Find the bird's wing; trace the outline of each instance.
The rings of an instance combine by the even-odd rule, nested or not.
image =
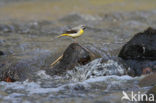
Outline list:
[[[77,33],[78,30],[68,30],[63,33],[64,34],[70,34]]]

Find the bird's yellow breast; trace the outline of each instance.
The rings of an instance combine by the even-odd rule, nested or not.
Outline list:
[[[83,28],[82,30],[81,28],[79,32],[80,34],[81,36],[84,32]]]
[[[72,33],[72,37],[77,37],[81,36],[84,32],[83,28],[82,30],[81,28],[77,33],[73,34]]]

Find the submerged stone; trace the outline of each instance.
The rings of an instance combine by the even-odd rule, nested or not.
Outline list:
[[[19,81],[23,81],[29,78],[30,79],[31,77],[30,73],[31,73],[30,65],[25,63],[19,62],[15,62],[17,63],[13,63],[10,65],[7,63],[3,63],[3,65],[1,65],[0,74],[0,81],[11,82]]]
[[[153,73],[145,77],[139,81],[139,84],[141,87],[152,86],[156,85],[156,73]]]

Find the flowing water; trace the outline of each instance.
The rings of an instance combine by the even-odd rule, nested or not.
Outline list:
[[[81,0],[74,1],[72,0],[36,0],[0,0],[0,50],[4,52],[6,56],[1,56],[0,61],[4,62],[8,65],[19,63],[23,63],[27,65],[21,66],[21,69],[28,69],[32,71],[31,78],[21,82],[16,82],[12,83],[0,82],[0,102],[3,103],[122,103],[120,102],[129,103],[125,101],[121,101],[121,97],[123,96],[122,91],[131,92],[129,91],[139,92],[137,91],[146,92],[150,87],[139,87],[138,82],[144,76],[138,77],[131,77],[126,75],[125,68],[122,64],[115,59],[121,48],[126,42],[132,38],[134,34],[143,30],[150,26],[156,28],[156,0],[97,0],[99,1]],[[84,23],[87,27],[85,34],[76,40],[82,45],[90,49],[104,58],[103,63],[101,58],[95,60],[83,66],[76,66],[73,70],[67,71],[66,75],[60,76],[50,76],[45,73],[45,69],[50,68],[50,64],[58,57],[61,55],[66,48],[72,41],[71,39],[67,37],[56,39],[57,34],[58,35],[69,26],[76,26]]]

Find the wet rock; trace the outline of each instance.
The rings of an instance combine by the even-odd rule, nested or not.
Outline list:
[[[80,65],[84,65],[86,64],[95,58],[96,58],[94,54],[94,57],[92,53],[91,52],[91,51],[88,50],[81,46],[77,43],[73,43],[69,45],[63,54],[63,56],[59,63],[55,66],[52,68],[48,70],[47,71],[48,74],[53,75],[59,75],[65,73],[65,71],[73,69],[74,67]]]
[[[142,87],[148,86],[152,86],[156,85],[156,73],[152,73],[154,74],[151,74],[145,77],[141,80],[140,79],[139,85]]]
[[[152,28],[149,28],[143,32],[139,33],[138,33],[129,41],[124,45],[120,52],[118,56],[125,60],[127,64],[132,68],[135,73],[134,75],[140,75],[144,72],[144,68],[147,68],[148,67],[152,69],[152,71],[154,71],[154,67],[156,64],[156,30]]]
[[[143,68],[143,72],[142,70],[143,74],[148,74],[152,73],[152,69],[149,67]]]
[[[4,55],[4,52],[2,51],[0,51],[0,56]]]
[[[0,75],[0,81],[12,82],[19,81],[23,81],[29,78],[30,80],[31,77],[30,72],[31,72],[29,64],[24,63],[20,62],[16,63],[18,62],[14,63],[10,65],[6,63],[6,65],[4,62],[2,66],[1,64]]]
[[[145,60],[141,61],[137,60],[125,60],[126,63],[130,68],[129,72],[132,72],[127,74],[130,74],[128,75],[135,76],[139,76],[145,74],[150,74],[151,72],[155,72],[156,71],[155,67],[156,63],[156,61]],[[148,72],[149,71],[145,68],[149,68],[152,69]]]
[[[120,57],[126,60],[132,59],[133,61],[133,59],[136,60],[156,60],[156,30],[151,28],[148,28],[148,29],[141,33],[137,33],[130,41],[125,44],[119,54],[119,58]]]

